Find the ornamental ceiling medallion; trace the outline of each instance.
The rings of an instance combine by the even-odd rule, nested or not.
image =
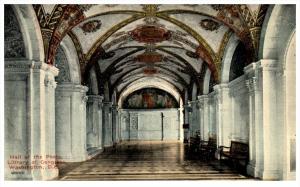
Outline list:
[[[133,39],[139,42],[144,43],[156,43],[160,42],[165,41],[171,38],[171,32],[164,28],[159,26],[153,25],[144,25],[137,27],[137,28],[130,32],[129,33]]]
[[[164,27],[165,26],[158,23],[159,21],[157,17],[156,18],[156,13],[159,9],[158,10],[158,6],[152,5],[144,5],[143,9],[145,12],[146,16],[144,20],[145,24],[140,25],[136,28],[133,30],[129,32],[129,34],[132,38],[132,39],[142,43],[148,43],[148,44],[152,43],[152,44],[160,42],[167,40],[171,38],[171,32]]]
[[[212,31],[217,30],[220,26],[220,24],[219,23],[214,21],[210,19],[204,19],[199,23],[200,25],[200,26],[206,30]]]
[[[152,44],[148,44],[147,46],[146,44],[146,48],[144,53],[137,55],[134,59],[134,61],[139,62],[150,64],[156,63],[158,62],[162,62],[163,58],[163,55],[157,52],[156,53],[155,47],[156,46]]]
[[[159,71],[155,68],[153,67],[147,67],[143,69],[144,74],[150,76],[155,74]]]
[[[95,32],[100,29],[102,24],[101,20],[94,20],[87,22],[82,25],[81,28],[83,30],[84,34]]]

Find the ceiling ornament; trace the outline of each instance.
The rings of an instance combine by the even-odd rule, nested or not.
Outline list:
[[[186,51],[186,55],[192,58],[196,58],[195,59],[199,58],[199,55],[198,54],[191,51]]]
[[[144,4],[146,5],[142,5],[143,7],[144,12],[145,10],[146,17],[156,17],[156,14],[159,10],[159,5],[155,4]]]
[[[133,39],[139,42],[144,43],[156,43],[164,41],[169,40],[171,36],[171,32],[169,31],[165,28],[159,26],[151,25],[142,25],[131,31],[129,33]]]
[[[82,11],[86,12],[87,11],[92,7],[96,5],[94,4],[80,4],[79,7]]]
[[[214,9],[214,10],[219,11],[224,9],[226,5],[218,4],[214,4],[210,6]]]
[[[212,31],[217,30],[219,29],[220,25],[219,23],[214,21],[210,19],[204,19],[199,23],[200,25],[200,26],[206,30]]]
[[[84,34],[95,32],[100,29],[102,24],[101,20],[94,20],[87,22],[82,25],[81,28],[83,30]]]
[[[162,62],[163,60],[163,55],[157,52],[156,53],[155,46],[151,44],[150,45],[146,45],[146,48],[144,53],[137,55],[134,59],[134,61],[150,64],[156,63],[158,62]]]
[[[148,75],[153,75],[157,73],[158,71],[156,68],[152,67],[147,67],[143,69],[144,74],[150,76]]]

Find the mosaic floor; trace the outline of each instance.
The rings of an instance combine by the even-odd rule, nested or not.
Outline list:
[[[95,158],[85,162],[68,164],[60,168],[60,175],[59,180],[242,180],[254,180],[241,174],[240,174],[229,168],[227,165],[223,164],[216,160],[208,161],[201,160],[198,156],[188,154],[183,144],[178,142],[144,141],[142,142],[124,142],[118,145],[113,150],[106,150]]]

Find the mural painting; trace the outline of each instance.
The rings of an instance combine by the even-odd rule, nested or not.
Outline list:
[[[174,97],[168,93],[162,90],[154,88],[146,88],[134,92],[128,96],[125,100],[123,104],[123,108],[128,109],[149,109],[168,108],[178,108],[178,103]]]

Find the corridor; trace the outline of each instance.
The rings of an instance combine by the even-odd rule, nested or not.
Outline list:
[[[104,152],[95,158],[85,162],[68,164],[60,167],[59,180],[236,180],[240,179],[245,180],[251,180],[253,179],[237,173],[224,164],[220,164],[219,161],[203,161],[198,157],[192,156],[187,153],[187,150],[182,143],[175,141],[169,141],[165,142],[159,141],[131,141],[129,142],[123,142],[119,144],[113,149],[104,151]]]

